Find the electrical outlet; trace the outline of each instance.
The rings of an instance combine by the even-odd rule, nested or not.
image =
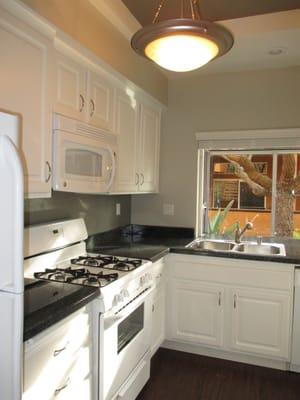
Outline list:
[[[116,216],[120,216],[121,214],[121,204],[120,203],[116,203]]]
[[[163,215],[173,216],[174,214],[174,204],[163,204]]]

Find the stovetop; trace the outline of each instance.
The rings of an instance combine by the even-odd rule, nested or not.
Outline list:
[[[102,288],[115,281],[119,278],[129,273],[148,261],[136,259],[95,254],[87,254],[87,255],[74,258],[70,260],[70,262],[62,267],[58,266],[55,268],[48,268],[34,273],[34,277],[37,279],[56,282],[69,283],[84,286],[89,286]]]

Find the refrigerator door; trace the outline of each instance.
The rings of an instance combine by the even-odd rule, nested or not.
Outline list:
[[[13,294],[0,292],[0,313],[1,317],[0,334],[0,400],[21,400],[22,392],[22,377],[23,343],[23,294]]]
[[[0,204],[1,219],[0,230],[0,252],[1,256],[0,273],[0,291],[15,293],[21,293],[24,291],[23,252],[23,231],[24,227],[23,220],[23,174],[21,162],[18,153],[17,148],[15,144],[18,136],[18,117],[10,114],[0,113],[0,185],[1,189]]]

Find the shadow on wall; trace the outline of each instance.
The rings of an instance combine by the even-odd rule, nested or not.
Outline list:
[[[24,218],[25,226],[43,223],[63,219],[69,219],[83,217],[86,223],[89,235],[107,231],[125,225],[130,224],[131,210],[131,201],[130,196],[88,195],[77,194],[73,193],[53,192],[51,198],[45,199],[35,199],[25,200],[24,210],[25,212]],[[121,206],[121,215],[116,217],[116,205],[119,202]]]

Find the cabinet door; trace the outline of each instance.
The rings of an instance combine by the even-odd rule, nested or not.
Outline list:
[[[183,281],[172,279],[169,284],[170,291],[168,300],[170,316],[169,326],[170,338],[186,342],[190,342],[218,347],[222,346],[223,342],[223,305],[224,293],[222,288],[212,286],[199,282]]]
[[[108,79],[97,73],[90,71],[88,81],[88,102],[87,106],[88,118],[88,122],[100,128],[102,128],[110,132],[114,132],[114,96],[115,90],[113,86]]]
[[[66,57],[57,52],[56,55],[56,100],[54,108],[56,112],[83,121],[85,121],[87,117],[88,103],[86,86],[87,84],[87,73],[85,67]]]
[[[138,186],[139,176],[137,172],[138,150],[138,113],[136,101],[121,90],[117,90],[116,97],[116,129],[118,144],[116,178],[114,189],[117,192],[134,192],[138,191]]]
[[[160,122],[160,112],[144,104],[141,104],[140,127],[140,156],[139,160],[140,178],[139,189],[143,192],[153,192],[158,191],[158,181],[159,159]]]
[[[164,289],[161,284],[154,292],[153,296],[152,313],[152,321],[151,344],[151,354],[153,355],[161,345],[164,339],[165,335],[165,298]]]
[[[4,12],[0,9],[0,50],[1,54],[0,95],[0,108],[20,114],[22,127],[21,132],[21,147],[20,152],[23,159],[23,163],[25,179],[25,191],[27,195],[34,197],[42,197],[49,196],[51,192],[50,172],[51,166],[51,137],[50,108],[51,94],[49,90],[49,85],[52,69],[49,61],[51,48],[50,40]]]
[[[289,349],[291,321],[291,299],[289,294],[283,294],[271,291],[264,291],[241,289],[231,290],[232,308],[232,333],[231,344],[232,348],[241,351],[278,358],[288,359],[289,353]]]

